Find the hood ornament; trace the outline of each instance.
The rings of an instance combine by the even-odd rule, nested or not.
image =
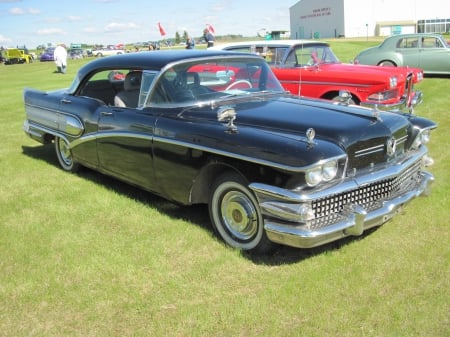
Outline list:
[[[218,110],[217,114],[217,118],[219,122],[227,122],[226,126],[229,132],[237,132],[237,128],[234,124],[234,120],[236,119],[236,112],[234,108],[227,106],[223,106]]]
[[[306,136],[308,144],[310,144],[310,145],[314,143],[315,135],[316,134],[314,129],[312,128],[308,128],[306,132]]]
[[[386,143],[386,151],[388,156],[391,157],[395,155],[397,143],[396,139],[393,137],[391,137]]]

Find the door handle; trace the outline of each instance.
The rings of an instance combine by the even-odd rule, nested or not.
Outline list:
[[[112,112],[106,111],[102,111],[101,114],[103,116],[111,116],[114,114]]]

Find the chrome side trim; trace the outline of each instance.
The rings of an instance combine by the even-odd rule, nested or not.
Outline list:
[[[232,152],[224,151],[213,148],[190,143],[164,137],[156,136],[150,134],[123,132],[112,131],[112,132],[106,131],[108,132],[100,132],[95,135],[84,136],[72,141],[69,145],[71,149],[85,142],[103,138],[118,137],[135,138],[151,140],[162,143],[185,147],[205,152],[210,153],[254,163],[260,165],[271,167],[287,171],[299,173],[303,172],[317,164],[315,163],[307,166],[299,167],[289,165],[285,165],[270,161],[233,153]],[[340,155],[332,158],[327,158],[328,161],[334,159],[339,161],[346,158],[345,154]]]
[[[185,147],[218,155],[237,159],[261,165],[296,173],[304,172],[318,163],[315,163],[307,166],[299,167],[289,165],[285,165],[265,160],[237,154],[208,147],[180,141],[163,137],[155,136],[150,134],[112,131],[102,132],[95,134],[86,135],[71,141],[70,142],[66,135],[56,130],[39,125],[32,124],[30,121],[26,121],[27,127],[24,126],[24,131],[31,136],[31,133],[36,133],[42,137],[41,133],[47,133],[64,139],[68,145],[68,149],[73,149],[81,144],[92,141],[105,138],[117,137],[134,138],[147,140]],[[346,153],[332,158],[327,158],[327,160],[342,160],[346,158]]]
[[[60,138],[65,140],[66,144],[70,144],[70,142],[66,134],[63,133],[56,130],[39,125],[34,124],[28,120],[25,120],[23,127],[24,132],[31,137],[36,139],[40,139],[43,141],[44,136],[45,134],[49,134]]]
[[[371,86],[368,84],[349,83],[337,82],[329,82],[323,81],[325,82],[306,81],[302,81],[302,84],[315,85],[324,85],[329,86],[329,85],[342,87],[343,86],[347,87],[351,87],[366,88]],[[299,82],[300,81],[290,80],[282,80],[281,83],[292,84],[298,84]]]
[[[67,134],[71,136],[79,136],[83,133],[84,129],[84,125],[78,117],[73,115],[60,112],[56,110],[49,109],[40,107],[35,105],[27,104],[26,109],[27,118],[31,124],[38,126],[39,125],[49,130],[53,130],[61,132]]]

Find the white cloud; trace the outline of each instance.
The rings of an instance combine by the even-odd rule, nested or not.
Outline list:
[[[86,33],[94,33],[98,32],[98,29],[95,27],[86,27],[82,30]]]
[[[65,34],[65,33],[62,29],[56,28],[45,28],[47,29],[43,29],[37,30],[37,34],[40,35],[46,35],[61,34]]]
[[[11,42],[11,39],[4,36],[0,34],[0,43],[7,43]]]
[[[9,12],[13,15],[22,15],[29,14],[36,15],[41,13],[42,12],[38,9],[34,8],[29,8],[25,9],[18,7],[14,7],[9,10]]]
[[[138,27],[135,23],[131,22],[127,23],[111,23],[106,26],[105,29],[106,32],[117,32],[131,30],[137,29]]]
[[[25,12],[22,8],[16,7],[14,7],[10,9],[10,13],[13,15],[24,15],[25,13]]]
[[[79,16],[68,16],[68,20],[73,22],[75,21],[79,21],[83,19]]]
[[[27,11],[29,14],[36,15],[41,13],[42,12],[38,9],[34,8],[28,8]]]

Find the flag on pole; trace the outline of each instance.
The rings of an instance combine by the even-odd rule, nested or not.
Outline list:
[[[215,32],[214,27],[210,24],[206,24],[206,26],[209,32],[213,34],[215,34]]]
[[[158,28],[162,37],[163,37],[167,34],[166,33],[160,22],[158,22]]]

